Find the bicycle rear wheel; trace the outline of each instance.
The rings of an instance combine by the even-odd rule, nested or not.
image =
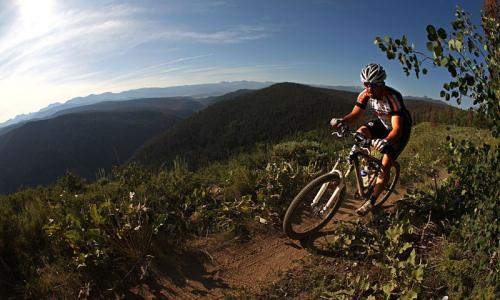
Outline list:
[[[381,207],[387,200],[390,196],[394,190],[400,175],[400,167],[398,163],[394,161],[390,168],[390,177],[387,182],[386,185],[379,196],[378,199],[377,204],[376,202],[375,207]]]
[[[302,189],[292,201],[285,215],[283,223],[283,230],[291,239],[301,239],[321,229],[334,215],[340,206],[345,196],[345,188],[340,188],[341,179],[338,173],[328,173],[317,178],[312,181]],[[330,205],[326,206],[330,199],[332,200]]]

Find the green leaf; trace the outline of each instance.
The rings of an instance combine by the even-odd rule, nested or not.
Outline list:
[[[455,45],[455,41],[454,39],[450,39],[448,42],[448,46],[449,50],[453,50],[457,47]]]
[[[446,32],[443,28],[439,28],[437,32],[438,36],[442,39],[443,39],[443,40],[447,38],[447,34]]]
[[[399,53],[398,58],[400,62],[402,65],[406,64],[406,56],[401,53]]]
[[[384,294],[388,297],[391,295],[393,290],[394,290],[395,286],[392,282],[390,282],[383,286],[382,291],[383,289]]]
[[[402,226],[397,225],[389,227],[386,231],[386,235],[391,242],[396,243],[399,239],[400,236],[404,233],[403,228]]]
[[[456,77],[457,75],[456,69],[452,64],[448,64],[448,69],[449,73],[453,76],[451,77]]]
[[[406,66],[409,71],[412,67],[412,65],[410,61],[406,60]]]
[[[463,45],[462,41],[461,41],[457,39],[456,41],[455,39],[455,47],[459,53],[460,51],[461,53],[462,48],[463,50]]]
[[[87,231],[87,237],[91,239],[95,239],[99,237],[100,237],[100,231],[101,233],[100,229],[92,228]]]
[[[443,52],[443,48],[442,48],[441,44],[438,43],[438,44],[434,46],[434,52],[437,57],[438,57],[442,56]]]
[[[423,280],[424,274],[424,267],[423,265],[419,265],[417,269],[412,272],[413,277],[416,281],[421,282]]]
[[[433,51],[434,50],[434,46],[433,42],[428,42],[427,41],[426,46],[429,51]]]
[[[413,249],[410,254],[407,260],[411,265],[415,266],[416,264],[416,253],[415,249]]]
[[[465,77],[467,85],[472,86],[474,85],[475,81],[474,77],[469,75],[468,75]]]
[[[81,240],[81,236],[79,231],[73,230],[69,230],[65,232],[64,235],[72,247],[76,246],[76,243]]]
[[[92,203],[90,211],[90,215],[92,219],[96,224],[100,224],[102,220],[102,219],[99,213],[98,214],[97,205]]]
[[[426,29],[427,33],[431,34],[435,34],[436,32],[435,28],[434,26],[429,24],[430,25],[427,25]]]
[[[406,242],[405,242],[401,248],[400,248],[398,252],[401,254],[402,253],[408,249],[412,247],[412,245],[410,243]]]
[[[441,66],[447,66],[449,62],[448,58],[446,57],[444,57],[441,61]]]
[[[405,300],[412,300],[417,299],[418,295],[415,291],[411,290],[407,292],[402,295],[400,299]]]

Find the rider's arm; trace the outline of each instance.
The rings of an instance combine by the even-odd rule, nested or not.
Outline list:
[[[367,94],[366,89],[359,94],[357,101],[352,111],[347,115],[342,118],[342,122],[348,124],[352,123],[362,115],[365,108],[366,108],[369,98]]]
[[[348,114],[342,118],[342,122],[347,124],[348,125],[349,125],[362,115],[363,111],[363,109],[358,106],[354,106],[353,110]]]
[[[402,133],[402,117],[399,115],[393,115],[391,118],[392,129],[386,138],[385,138],[389,144],[392,144],[398,140]]]

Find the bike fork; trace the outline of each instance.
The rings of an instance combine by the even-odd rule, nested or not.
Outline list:
[[[344,183],[342,181],[341,184],[339,184],[335,190],[335,191],[328,201],[326,205],[322,208],[322,213],[329,209],[333,204],[337,198],[338,196],[339,198],[340,193],[344,187]]]
[[[322,211],[323,212],[330,208],[334,201],[339,195],[341,191],[344,187],[344,177],[342,173],[336,169],[338,165],[340,160],[338,160],[332,169],[329,173],[336,173],[338,174],[340,179],[340,183],[336,187],[334,192],[327,202],[325,206],[323,206]],[[312,207],[316,206],[326,190],[328,188],[329,182],[327,182],[323,184],[313,200],[311,204],[311,208]]]

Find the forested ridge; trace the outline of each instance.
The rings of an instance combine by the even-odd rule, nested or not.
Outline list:
[[[181,120],[174,115],[165,115],[160,112],[146,111],[134,111],[132,112],[85,112],[60,116],[53,119],[27,123],[2,137],[0,141],[0,192],[5,193],[14,192],[21,186],[32,186],[48,184],[53,182],[67,171],[72,171],[89,180],[93,180],[99,171],[105,172],[110,171],[112,166],[123,164],[133,153],[140,146],[147,140]]]
[[[190,167],[195,168],[205,165],[210,162],[223,159],[242,150],[248,150],[258,143],[275,142],[287,136],[314,129],[327,129],[329,120],[333,117],[340,117],[350,112],[357,97],[356,93],[319,88],[293,83],[281,83],[256,91],[248,92],[241,96],[234,97],[229,101],[218,102],[199,112],[171,129],[156,137],[139,149],[132,159],[148,166],[157,168],[164,164],[170,165],[177,156],[182,158]],[[406,104],[411,113],[415,123],[426,121],[445,124],[472,125],[474,118],[473,113],[437,103],[409,99]],[[364,120],[375,117],[366,112]]]

